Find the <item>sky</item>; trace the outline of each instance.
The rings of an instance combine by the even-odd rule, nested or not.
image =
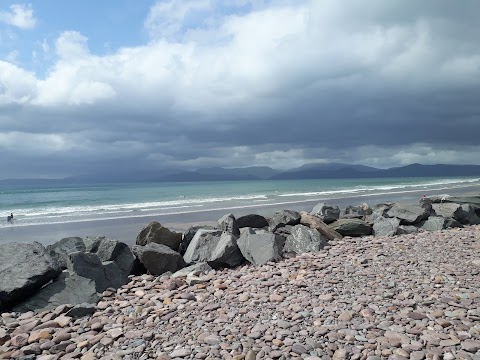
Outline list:
[[[291,168],[308,163],[339,162],[368,165],[382,168],[417,163],[480,164],[480,21],[480,2],[476,0],[388,0],[153,0],[57,0],[24,2],[0,0],[0,145],[1,157],[0,178],[53,178],[84,174],[152,172],[162,173],[174,169],[192,169],[215,166],[229,167],[268,166],[279,169]]]

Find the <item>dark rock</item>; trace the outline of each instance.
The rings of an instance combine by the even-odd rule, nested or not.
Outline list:
[[[432,214],[430,210],[417,205],[395,204],[387,211],[388,217],[395,217],[399,219],[402,225],[412,225],[420,222],[421,221],[426,219]]]
[[[476,214],[474,206],[470,204],[461,204],[461,208],[463,211],[462,218],[457,220],[463,224],[470,225],[475,225],[480,224],[480,217]]]
[[[344,236],[337,232],[332,229],[322,221],[319,217],[311,215],[306,212],[301,212],[301,224],[308,226],[313,229],[317,230],[320,234],[328,240],[340,239]]]
[[[365,221],[372,224],[379,218],[382,217],[388,217],[387,213],[391,208],[394,204],[392,203],[387,203],[383,204],[376,204],[371,214],[366,216]]]
[[[419,232],[419,229],[416,227],[412,225],[400,225],[397,230],[397,235],[410,234],[415,234]]]
[[[53,244],[46,247],[47,252],[49,253],[52,258],[54,258],[62,269],[67,269],[68,254],[75,252],[86,252],[86,246],[82,238],[78,237],[67,237],[69,238],[64,238],[57,242]]]
[[[181,255],[167,246],[151,242],[144,246],[134,245],[132,248],[133,253],[149,272],[154,275],[160,275],[169,271],[173,273],[184,267],[185,263]]]
[[[68,316],[75,318],[78,318],[86,316],[93,315],[94,314],[96,310],[96,306],[94,304],[90,303],[81,303],[79,304],[74,306],[74,307],[67,311],[65,315]]]
[[[114,261],[119,268],[128,276],[132,270],[135,258],[131,250],[128,245],[122,242],[105,238],[98,238],[91,246],[89,252],[94,253],[99,257],[102,262],[110,261]]]
[[[344,215],[356,215],[364,217],[364,216],[371,215],[373,211],[371,207],[366,203],[362,203],[361,205],[355,206],[350,206],[352,205],[347,206],[344,212]]]
[[[191,241],[199,229],[213,230],[214,229],[212,226],[202,225],[197,225],[189,227],[184,233],[183,232],[182,239],[181,244],[180,244],[178,252],[183,255],[184,255]]]
[[[47,283],[58,276],[61,272],[61,269],[57,263],[48,253],[41,243],[36,242],[32,243],[9,243],[0,245],[0,305],[6,307],[12,306],[29,297]]]
[[[94,281],[65,270],[60,275],[55,281],[44,287],[20,305],[13,309],[18,312],[35,311],[41,311],[53,309],[60,305],[67,304],[75,305],[85,303],[96,303],[99,298],[96,290],[96,286]]]
[[[278,227],[274,232],[275,234],[281,236],[286,239],[287,236],[291,235],[291,231],[293,227],[294,226],[288,225],[284,225],[286,226]],[[257,231],[256,233],[258,233]]]
[[[329,224],[333,222],[338,219],[339,219],[341,211],[340,210],[338,206],[332,206],[328,204],[324,203],[318,203],[309,214],[314,215],[320,217],[324,223]]]
[[[220,230],[210,230],[200,229],[196,233],[183,257],[186,263],[206,262],[212,267],[216,268],[225,266],[232,267],[236,266],[242,263],[244,259],[237,245],[236,237],[229,233],[223,232]]]
[[[390,218],[380,217],[374,222],[373,227],[373,234],[376,236],[393,236],[397,234],[397,231],[400,224],[400,220],[397,218]]]
[[[290,210],[281,210],[283,211],[276,212],[270,221],[270,228],[273,233],[277,228],[282,227],[286,225],[293,225],[291,226],[298,225],[300,222],[301,216],[298,212]]]
[[[137,237],[136,242],[137,245],[145,245],[151,242],[164,245],[170,247],[172,250],[177,251],[182,240],[182,234],[170,231],[169,229],[164,227],[159,223],[155,221],[153,221],[143,228]]]
[[[269,225],[268,221],[263,216],[254,214],[250,214],[238,218],[237,221],[237,226],[240,228],[250,227],[251,228],[261,228],[268,227]]]
[[[468,206],[470,204],[459,204],[449,202],[451,203],[435,203],[432,205],[434,210],[436,214],[445,218],[452,218],[457,220],[463,224],[468,224],[470,220],[475,219],[476,215],[473,208]]]
[[[327,245],[327,240],[323,238],[317,230],[307,227],[303,225],[295,225],[291,230],[291,234],[286,239],[284,247],[284,252],[299,254],[307,252],[316,252],[323,248],[323,247]]]
[[[451,218],[445,218],[446,222],[445,223],[445,228],[463,228],[463,226],[460,222],[455,219]]]
[[[446,219],[440,216],[430,216],[428,219],[424,220],[417,224],[416,225],[417,228],[427,231],[438,231],[446,228]]]
[[[254,265],[262,265],[270,261],[277,261],[281,259],[284,242],[280,236],[267,232],[261,232],[255,233],[255,230],[248,228],[244,228],[246,229],[239,238],[237,242],[241,252],[248,261]]]
[[[358,219],[340,219],[329,225],[332,229],[338,232],[344,236],[350,236],[354,237],[370,235],[372,234],[372,228],[369,224],[362,220]]]
[[[235,216],[232,214],[227,214],[218,220],[218,229],[229,233],[237,237],[240,236],[240,231],[238,226],[236,222]]]

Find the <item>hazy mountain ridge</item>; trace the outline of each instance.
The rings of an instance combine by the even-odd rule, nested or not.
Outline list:
[[[160,174],[156,173],[115,174],[91,175],[74,176],[61,179],[12,179],[0,180],[0,184],[7,185],[31,185],[35,184],[102,183],[141,182],[183,182],[206,181],[237,181],[260,180],[331,179],[366,178],[424,177],[480,176],[480,165],[456,165],[440,164],[430,165],[414,164],[386,169],[380,169],[367,166],[336,163],[328,163],[326,164],[308,164],[292,169],[281,171],[269,167],[225,168],[220,167],[204,168],[193,171],[171,171]]]

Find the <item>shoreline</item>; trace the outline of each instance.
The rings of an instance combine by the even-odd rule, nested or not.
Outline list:
[[[150,215],[134,217],[128,217],[104,220],[91,220],[53,224],[24,225],[18,226],[12,225],[0,228],[0,243],[17,242],[39,242],[46,246],[66,237],[77,236],[81,237],[90,236],[103,236],[124,242],[129,245],[134,245],[138,234],[150,221],[157,221],[172,231],[183,232],[191,225],[214,225],[220,217],[228,213],[232,213],[237,217],[253,213],[265,216],[271,216],[277,211],[286,209],[300,211],[310,211],[318,202],[325,202],[339,207],[343,210],[347,205],[358,205],[365,202],[372,206],[385,202],[417,203],[426,190],[415,190],[406,192],[387,192],[379,194],[366,196],[362,195],[340,198],[333,197],[328,199],[287,202],[281,204],[265,205],[253,204],[247,207],[233,207],[228,209],[196,211],[165,215]],[[447,190],[450,195],[480,195],[480,185],[471,185]],[[445,194],[445,189],[428,191],[428,196]]]

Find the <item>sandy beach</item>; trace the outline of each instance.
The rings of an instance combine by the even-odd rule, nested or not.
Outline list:
[[[212,225],[222,216],[227,213],[232,213],[237,217],[248,214],[254,213],[266,216],[271,216],[277,211],[285,209],[300,211],[309,211],[320,201],[305,201],[271,206],[257,205],[250,208],[233,208],[228,210],[210,211],[202,211],[171,215],[130,217],[107,220],[72,222],[53,224],[18,226],[13,225],[0,228],[0,243],[13,242],[31,242],[36,241],[46,245],[51,244],[65,237],[78,236],[104,236],[124,242],[130,245],[134,244],[137,236],[141,229],[151,221],[157,221],[174,231],[183,231],[192,225],[199,224]],[[423,191],[414,191],[410,192],[387,192],[380,195],[364,197],[360,196],[344,198],[334,198],[323,200],[342,209],[349,205],[357,205],[365,202],[372,206],[376,204],[389,201],[415,204],[423,196]],[[464,186],[454,189],[449,189],[449,195],[480,195],[480,186]],[[427,196],[444,194],[444,190],[430,191]]]

